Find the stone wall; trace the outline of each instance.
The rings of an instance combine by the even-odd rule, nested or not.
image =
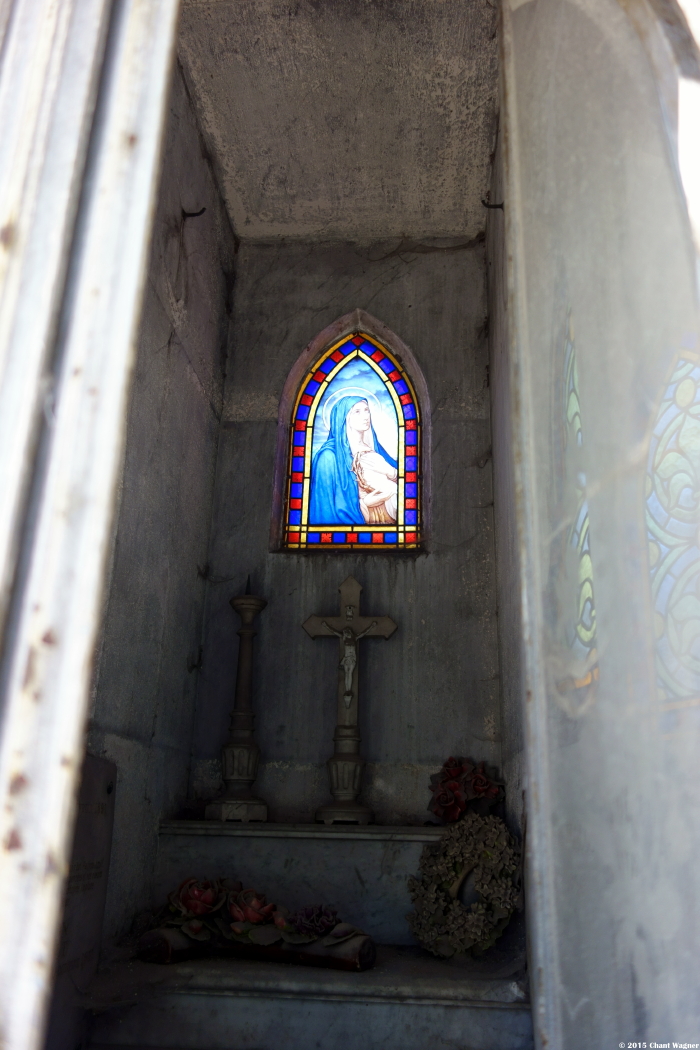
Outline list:
[[[524,824],[524,790],[525,786],[523,713],[524,704],[520,564],[516,511],[516,448],[514,442],[514,418],[518,411],[517,377],[512,377],[509,347],[508,284],[504,210],[494,207],[489,213],[487,237],[489,323],[496,563],[497,573],[499,650],[500,660],[502,754],[503,770],[507,785],[506,805],[508,817],[515,829],[522,831]],[[504,203],[502,146],[500,135],[495,154],[490,200],[492,204]]]
[[[451,753],[500,762],[498,674],[484,250],[480,242],[465,248],[443,243],[441,250],[395,253],[396,241],[368,249],[339,244],[243,245],[238,255],[234,310],[210,552],[205,641],[194,738],[193,792],[203,797],[217,791],[219,750],[226,737],[235,677],[238,622],[228,603],[251,575],[253,589],[270,603],[260,617],[255,664],[255,702],[262,759],[257,789],[268,802],[272,820],[307,821],[328,797],[325,763],[331,752],[335,721],[337,644],[308,638],[300,626],[311,613],[337,612],[339,583],[350,573],[362,583],[364,610],[393,616],[400,627],[392,639],[362,642],[360,693],[362,752],[367,761],[364,795],[380,823],[421,823],[427,819],[429,777]],[[382,321],[410,346],[426,378],[432,405],[432,529],[426,552],[416,556],[269,552],[269,539],[278,403],[288,372],[308,342],[332,321],[358,306]]]
[[[115,822],[105,934],[117,934],[129,924],[136,910],[151,904],[150,881],[155,858],[157,826],[162,814],[170,815],[186,795],[205,585],[199,570],[206,562],[216,456],[223,391],[223,367],[228,327],[227,304],[235,243],[200,137],[179,69],[175,72],[149,269],[126,434],[123,479],[102,640],[99,653],[87,749],[114,761],[118,769]]]
[[[532,3],[503,4],[506,251],[510,262],[510,373],[518,382],[511,442],[522,552],[523,626],[527,745],[528,933],[538,1045],[580,1050],[637,1041],[685,1039],[700,1026],[694,959],[700,931],[695,903],[700,891],[700,768],[698,764],[700,620],[696,612],[700,578],[698,475],[697,415],[700,411],[699,332],[696,260],[674,150],[659,99],[678,91],[672,45],[694,54],[671,7],[641,23],[645,6],[606,0],[542,0]],[[671,378],[680,359],[686,379]]]

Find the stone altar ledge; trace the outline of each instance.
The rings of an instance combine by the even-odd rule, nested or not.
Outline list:
[[[240,823],[199,820],[172,820],[161,823],[155,885],[157,895],[154,905],[164,902],[168,893],[188,877],[209,878],[220,876],[234,877],[265,894],[268,900],[296,909],[320,903],[334,907],[343,920],[356,924],[381,944],[416,945],[405,918],[412,906],[407,887],[408,878],[417,872],[423,845],[437,842],[444,831],[443,827],[350,825]]]
[[[233,836],[247,838],[299,838],[328,840],[413,842],[428,843],[437,841],[447,828],[440,826],[385,825],[326,825],[318,823],[308,824],[216,821],[208,820],[166,820],[160,824],[160,834],[167,835]]]

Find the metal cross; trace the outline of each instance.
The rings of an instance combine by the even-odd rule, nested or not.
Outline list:
[[[365,637],[379,637],[388,638],[397,630],[397,624],[389,617],[368,617],[360,614],[361,585],[351,576],[340,585],[340,616],[310,616],[302,626],[312,639],[319,637],[339,637],[340,659],[338,670],[338,711],[336,731],[334,737],[335,751],[328,763],[330,786],[335,801],[317,811],[315,820],[326,823],[370,823],[373,817],[371,810],[358,801],[362,770],[365,761],[359,756],[358,694],[359,641]]]

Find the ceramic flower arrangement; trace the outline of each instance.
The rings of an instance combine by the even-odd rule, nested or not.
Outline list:
[[[170,962],[189,955],[232,950],[283,961],[301,961],[347,969],[366,969],[373,965],[376,952],[372,939],[354,925],[340,920],[335,909],[321,905],[305,908],[293,913],[282,905],[267,901],[265,895],[232,879],[199,880],[190,877],[168,896],[168,903],[149,923],[150,929],[140,938],[136,953],[145,961]]]

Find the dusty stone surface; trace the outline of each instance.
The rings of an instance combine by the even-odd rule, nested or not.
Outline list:
[[[518,544],[514,493],[518,451],[515,435],[514,393],[509,360],[509,322],[507,302],[507,254],[505,244],[505,218],[503,210],[493,209],[489,211],[487,240],[492,431],[493,447],[494,510],[497,579],[501,707],[501,736],[503,775],[508,786],[506,797],[507,819],[513,830],[521,832],[525,823],[525,740],[522,699],[525,693],[524,662],[521,616],[521,553]],[[494,164],[491,199],[497,202],[504,201],[504,184],[502,144],[499,134]]]
[[[383,236],[471,236],[485,227],[485,211],[480,201],[488,189],[490,157],[494,142],[497,78],[496,5],[488,0],[425,0],[419,4],[406,0],[338,0],[324,5],[307,0],[292,5],[281,0],[186,0],[182,10],[179,50],[219,172],[222,189],[237,235],[249,239],[288,237],[371,241]]]
[[[88,749],[117,763],[114,835],[105,925],[106,936],[123,931],[138,910],[150,904],[150,877],[155,860],[158,820],[186,795],[205,584],[197,569],[205,564],[223,389],[223,355],[228,331],[227,296],[234,246],[233,236],[205,154],[181,76],[175,73],[149,270],[128,419],[120,509],[116,523],[113,558],[88,737]],[[197,218],[184,216],[205,208]]]
[[[428,958],[419,950],[379,947],[376,968],[360,974],[300,966],[229,959],[195,960],[170,966],[155,966],[131,960],[109,967],[95,982],[85,1003],[95,1012],[91,1046],[172,1047],[188,1050],[204,1046],[217,1050],[228,1050],[233,1043],[242,1050],[278,1050],[282,1031],[284,1046],[294,1050],[316,1046],[329,1050],[424,1050],[438,1039],[445,1047],[463,1047],[466,1032],[470,1050],[533,1050],[532,1023],[525,982],[519,976],[502,976],[478,966],[462,968]]]
[[[422,950],[378,945],[376,966],[371,970],[359,973],[231,958],[195,959],[166,966],[122,958],[107,963],[92,983],[85,999],[86,1005],[101,1011],[119,1003],[143,1001],[158,992],[196,990],[269,993],[283,995],[332,995],[379,1000],[429,998],[455,1003],[470,1001],[498,1003],[525,1004],[528,1000],[527,983],[522,974],[510,972],[507,964],[467,960],[461,965],[434,959]]]
[[[659,105],[660,80],[653,80],[653,45],[635,30],[633,8],[611,0],[537,1],[513,9],[508,77],[510,169],[505,209],[507,226],[519,232],[507,246],[517,278],[510,314],[512,446],[518,489],[509,493],[518,519],[525,618],[520,628],[526,660],[528,896],[533,970],[538,982],[539,1045],[579,1050],[635,1039],[667,1041],[691,1036],[656,1036],[657,1031],[700,1032],[700,1000],[694,960],[700,933],[696,903],[700,889],[700,766],[697,759],[699,716],[698,621],[676,612],[680,595],[694,609],[698,594],[697,491],[696,473],[666,457],[672,421],[679,434],[688,424],[661,406],[679,358],[692,375],[698,352],[697,258],[692,249],[688,216]],[[590,581],[591,685],[581,688],[581,651],[573,641],[585,579]],[[686,485],[690,542],[663,537],[684,505],[664,495]],[[586,521],[590,567],[574,550],[576,514]],[[577,381],[566,383],[566,363],[575,346]],[[575,408],[580,434],[574,447],[566,415]],[[656,542],[669,560],[655,568]],[[495,470],[508,469],[508,457],[498,455]]]
[[[255,791],[268,802],[271,820],[306,822],[329,797],[325,763],[332,751],[337,685],[337,643],[309,639],[300,626],[312,614],[336,613],[339,585],[350,573],[363,585],[362,609],[394,618],[400,627],[390,640],[367,639],[360,672],[362,753],[368,762],[363,796],[379,823],[421,823],[428,818],[429,778],[453,752],[500,764],[498,668],[494,566],[487,341],[483,249],[396,254],[384,244],[366,250],[345,245],[252,246],[244,243],[238,255],[232,330],[209,560],[210,583],[193,750],[193,781],[202,793],[227,732],[237,657],[236,619],[228,604],[231,595],[242,592],[250,572],[253,590],[269,601],[257,623],[254,689],[257,740],[263,755]],[[269,537],[278,403],[288,372],[307,343],[332,321],[356,307],[369,310],[409,345],[425,375],[432,404],[433,480],[432,532],[427,552],[419,556],[269,553]]]

